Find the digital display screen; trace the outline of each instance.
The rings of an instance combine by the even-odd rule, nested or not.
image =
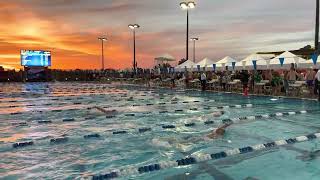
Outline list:
[[[21,50],[21,65],[24,66],[42,66],[44,67],[51,66],[51,53],[50,51],[36,50]]]

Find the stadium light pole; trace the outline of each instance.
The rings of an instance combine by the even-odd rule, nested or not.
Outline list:
[[[316,16],[315,31],[315,53],[317,53],[318,55],[319,51],[319,0],[316,0]]]
[[[98,41],[99,39],[101,41],[102,49],[102,55],[101,59],[102,63],[102,70],[104,70],[104,41],[107,41],[107,38],[103,37],[98,37]]]
[[[136,43],[135,30],[141,27],[139,26],[141,25],[135,24],[129,24],[128,26],[133,32],[133,63],[134,75],[136,72]]]
[[[180,6],[182,10],[186,10],[187,12],[187,23],[186,38],[186,60],[190,59],[189,58],[189,52],[188,54],[189,46],[189,9],[194,9],[196,5],[195,2],[191,1],[187,2],[182,2],[181,1]]]
[[[196,55],[195,51],[196,41],[197,41],[200,39],[197,37],[193,38],[190,38],[191,41],[193,41],[193,58],[194,64],[196,59],[195,53]]]

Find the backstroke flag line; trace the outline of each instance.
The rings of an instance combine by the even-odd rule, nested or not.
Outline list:
[[[281,67],[283,66],[285,58],[279,58],[280,63]]]
[[[235,69],[236,62],[232,62],[232,67],[234,71]]]
[[[256,69],[257,71],[257,60],[252,60],[253,66],[255,71]]]
[[[317,64],[318,56],[315,52],[312,56],[312,60],[314,65],[316,65]]]

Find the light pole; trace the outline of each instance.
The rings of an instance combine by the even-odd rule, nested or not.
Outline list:
[[[189,46],[189,41],[188,43],[189,39],[189,9],[191,9],[195,8],[196,5],[195,2],[191,1],[189,2],[182,2],[181,1],[180,6],[182,9],[187,11],[187,23],[186,38],[186,60],[190,59],[189,58],[189,52],[188,54]]]
[[[102,60],[101,58],[102,64],[102,70],[104,70],[104,41],[107,41],[107,38],[103,37],[98,37],[98,40],[100,40],[102,45]]]
[[[136,24],[129,24],[128,26],[133,32],[133,57],[134,55],[133,65],[134,73],[136,73],[136,49],[135,51],[136,47],[135,49],[136,43],[135,33],[135,29],[141,28],[140,27],[140,25]]]
[[[196,41],[197,41],[200,39],[197,37],[193,38],[190,38],[191,41],[193,41],[193,58],[194,64],[196,59],[195,52]]]
[[[319,51],[319,0],[316,0],[316,21],[315,26],[316,24],[315,29],[315,51],[318,55]]]

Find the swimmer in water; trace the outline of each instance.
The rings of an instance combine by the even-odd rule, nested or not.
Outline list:
[[[174,97],[170,100],[173,101],[177,101],[180,100],[176,97]]]
[[[211,139],[215,139],[220,137],[224,135],[225,133],[225,129],[231,125],[231,123],[227,123],[218,128],[214,130],[214,131],[207,135],[207,137]]]
[[[103,108],[96,106],[94,107],[92,107],[108,115],[111,115],[117,113],[117,110],[106,110]]]
[[[224,114],[226,113],[223,111],[215,111],[217,112],[213,112],[212,115],[215,117],[219,117],[223,115]]]
[[[305,154],[297,157],[297,159],[299,159],[303,161],[310,161],[315,159],[319,157],[320,155],[320,150],[314,150],[316,151],[312,151]]]
[[[183,139],[171,138],[153,139],[152,142],[155,145],[159,147],[163,147],[168,148],[175,147],[178,149],[179,149],[184,152],[188,151],[191,149],[193,144],[202,141],[208,141],[222,137],[225,133],[225,129],[231,125],[231,123],[227,123],[229,124],[225,124],[214,130],[209,134],[203,137],[193,136],[188,136],[181,138]]]

